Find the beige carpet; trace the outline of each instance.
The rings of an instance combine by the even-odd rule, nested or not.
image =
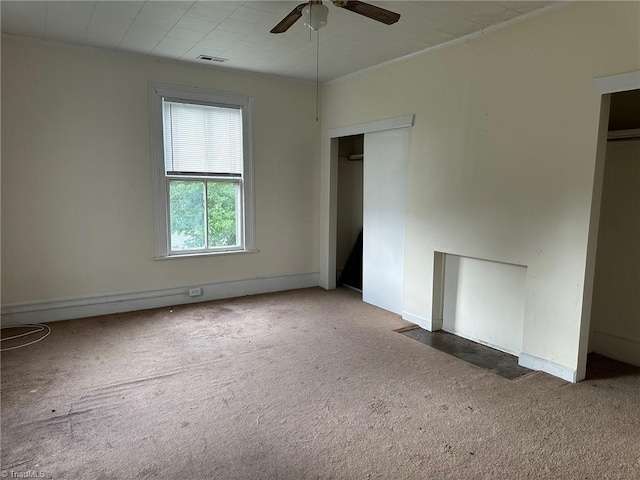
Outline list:
[[[510,381],[391,331],[405,325],[399,317],[362,303],[355,291],[310,289],[181,307],[55,323],[51,336],[36,345],[2,354],[2,468],[7,472],[37,471],[56,479],[413,479],[640,479],[640,371],[601,361],[591,380],[573,385],[540,372]]]

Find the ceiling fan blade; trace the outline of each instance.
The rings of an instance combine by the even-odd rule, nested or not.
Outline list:
[[[350,0],[332,0],[335,6],[349,10],[385,24],[390,25],[395,23],[400,19],[400,14],[360,1]]]
[[[281,21],[269,32],[272,33],[282,33],[288,30],[302,15],[302,9],[308,3],[302,3],[296,7]]]

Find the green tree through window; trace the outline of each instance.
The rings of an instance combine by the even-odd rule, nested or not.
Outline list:
[[[237,223],[238,183],[232,182],[171,180],[169,200],[172,250],[207,249],[214,247],[237,245]]]

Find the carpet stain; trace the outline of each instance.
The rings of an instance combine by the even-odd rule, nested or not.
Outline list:
[[[386,402],[380,399],[378,399],[371,402],[369,406],[372,413],[378,415],[387,415],[390,411],[390,410]]]

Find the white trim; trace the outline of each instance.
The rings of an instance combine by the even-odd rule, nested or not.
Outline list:
[[[636,129],[614,130],[608,132],[607,140],[618,140],[627,139],[640,138],[640,128]]]
[[[415,114],[408,114],[410,115],[405,115],[358,124],[328,129],[328,136],[331,138],[335,138],[360,134],[370,133],[382,131],[398,129],[408,127],[413,127]]]
[[[165,183],[166,176],[164,166],[160,161],[163,157],[163,125],[162,96],[151,82],[149,88],[150,129],[152,177],[153,193],[155,245],[155,257],[164,257],[168,255],[169,250],[168,227],[167,229],[169,215],[168,212],[167,195]]]
[[[311,272],[299,274],[272,276],[225,282],[202,284],[140,292],[122,293],[55,300],[43,302],[35,302],[7,305],[0,309],[3,326],[21,324],[50,322],[140,310],[203,302],[280,291],[291,290],[319,286],[319,272]],[[188,289],[201,286],[203,294],[196,297],[189,297]]]
[[[520,353],[518,361],[519,365],[533,370],[542,371],[554,376],[558,377],[569,382],[576,383],[577,379],[577,370],[558,364],[554,362],[525,353]]]
[[[491,343],[486,341],[481,338],[470,335],[462,331],[457,330],[454,328],[444,328],[444,325],[441,330],[453,335],[466,339],[470,341],[508,354],[514,356],[518,356],[519,352],[515,350],[506,349],[502,346]]]
[[[606,333],[594,330],[591,336],[591,350],[596,353],[612,358],[616,360],[634,365],[640,366],[640,339],[636,338],[627,338]]]
[[[604,94],[616,93],[631,90],[640,89],[640,71],[634,71],[616,75],[594,78],[594,88],[597,93]]]
[[[197,258],[218,256],[231,255],[244,254],[255,253],[259,253],[259,250],[255,249],[251,250],[233,250],[221,251],[198,253],[174,254],[170,256],[158,257],[154,257],[154,260],[160,261],[189,258]]]
[[[320,284],[324,289],[332,289],[336,287],[336,280],[335,276],[336,266],[337,225],[338,159],[338,137],[370,133],[379,131],[399,129],[413,126],[415,115],[410,114],[396,117],[329,129],[327,131],[329,151],[329,162],[328,171],[321,171],[321,223],[326,220],[327,236],[321,235],[320,254],[321,269]],[[328,210],[325,218],[323,214],[323,205],[328,205]],[[326,193],[327,197],[322,197]]]
[[[608,134],[611,94],[629,90],[640,89],[640,70],[616,75],[601,77],[594,79],[594,90],[601,95],[601,106],[598,131],[594,175],[587,248],[586,264],[580,328],[580,335],[578,347],[578,357],[576,377],[578,381],[583,380],[586,374],[587,355],[589,351],[589,344],[592,304],[599,222],[604,171]]]
[[[253,107],[252,97],[236,93],[202,88],[156,82],[149,82],[149,96],[153,189],[154,193],[155,247],[155,259],[174,255],[170,250],[168,234],[168,197],[164,158],[164,136],[162,108],[163,98],[182,99],[207,104],[226,105],[242,108],[243,147],[243,172],[241,181],[242,189],[242,217],[240,226],[242,243],[238,251],[255,250],[255,215],[253,129],[252,113]]]
[[[473,39],[495,31],[503,29],[537,16],[565,6],[572,2],[567,1],[560,1],[527,13],[522,14],[500,23],[483,28],[480,30],[452,40],[400,57],[354,72],[345,75],[325,82],[323,84],[331,84],[355,76],[366,73],[400,62],[445,48],[467,42]]]
[[[447,254],[438,251],[434,251],[433,260],[433,275],[431,309],[432,324],[435,330],[439,330],[443,328],[444,324],[444,285],[446,260]]]
[[[442,320],[434,320],[432,321],[411,313],[404,311],[402,313],[402,319],[406,320],[419,326],[424,329],[432,332],[442,329]]]
[[[577,380],[581,382],[586,376],[587,355],[589,350],[589,339],[591,328],[591,315],[594,283],[598,234],[606,152],[607,146],[607,135],[609,119],[611,95],[600,95],[600,101],[601,105],[599,118],[593,177],[593,182],[587,243],[583,293],[577,361]]]

